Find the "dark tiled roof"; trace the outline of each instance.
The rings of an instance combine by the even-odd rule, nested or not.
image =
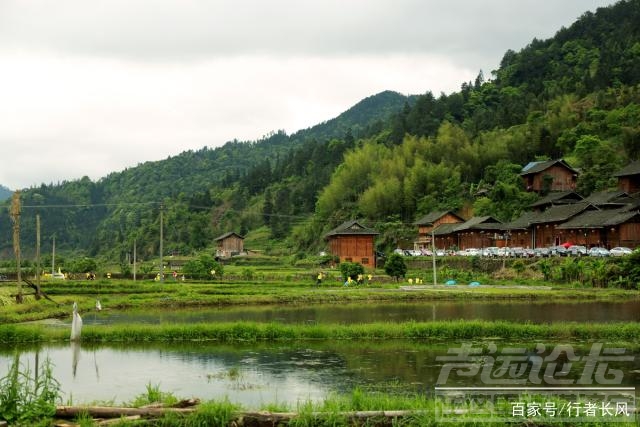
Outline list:
[[[435,222],[448,214],[450,214],[458,218],[462,221],[464,221],[464,219],[454,213],[450,211],[435,211],[437,212],[432,212],[422,217],[413,224],[418,225],[429,225]]]
[[[527,229],[539,214],[538,212],[525,212],[518,218],[508,223],[504,224],[504,229],[506,230],[523,229]]]
[[[325,238],[336,235],[378,235],[379,233],[372,229],[363,226],[356,220],[350,220],[352,221],[347,221],[330,231],[325,235]]]
[[[585,201],[597,206],[614,203],[615,204],[623,204],[629,201],[630,198],[626,192],[619,190],[606,190],[591,194],[590,196],[585,199]]]
[[[558,226],[557,228],[562,229],[591,228],[601,228],[611,226],[618,225],[627,221],[635,216],[640,216],[639,211],[627,211],[623,209],[602,209],[604,210],[587,211]]]
[[[531,162],[526,165],[522,170],[520,174],[521,176],[526,175],[538,173],[542,172],[557,164],[558,164],[568,169],[574,173],[579,173],[570,166],[562,159],[557,160],[542,161],[536,162]]]
[[[234,235],[240,238],[240,239],[244,239],[244,237],[243,237],[238,234],[234,232],[228,232],[214,239],[214,241],[224,240],[225,239],[233,235]]]
[[[640,174],[640,160],[636,160],[612,175],[615,177],[619,177],[632,175],[636,175]]]
[[[490,216],[482,216],[480,217],[473,217],[461,224],[455,224],[457,225],[454,229],[456,232],[468,230],[485,230],[489,229],[493,230],[500,229],[504,226],[501,222]]]
[[[433,230],[434,235],[438,236],[443,235],[447,235],[453,233],[455,228],[460,224],[452,223],[444,223],[446,224],[441,224]]]
[[[539,213],[531,222],[532,224],[537,223],[554,223],[566,221],[584,211],[588,209],[597,209],[592,205],[585,202],[579,202],[574,204],[558,205],[552,206],[543,212]]]
[[[536,207],[553,204],[566,203],[572,203],[583,199],[581,196],[573,191],[555,191],[548,194],[548,195],[529,205],[529,207]]]

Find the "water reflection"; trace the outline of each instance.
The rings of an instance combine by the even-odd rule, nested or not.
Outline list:
[[[206,308],[174,310],[135,310],[123,312],[111,312],[105,310],[88,314],[85,318],[85,324],[152,323],[180,323],[248,321],[267,322],[302,323],[314,322],[327,323],[395,322],[469,319],[518,321],[540,323],[566,321],[587,322],[640,321],[640,301],[613,302],[539,303],[529,301],[523,302],[440,301],[438,302],[404,303],[383,303],[289,306],[255,306]]]
[[[449,349],[461,344],[437,343],[412,343],[404,341],[364,341],[360,342],[313,342],[241,344],[235,345],[195,342],[172,344],[135,344],[100,346],[93,345],[25,347],[0,350],[0,376],[4,375],[17,351],[22,363],[28,366],[38,354],[41,361],[48,357],[53,364],[54,377],[60,381],[66,403],[108,402],[118,404],[133,400],[135,396],[144,393],[148,384],[159,385],[161,390],[171,392],[180,397],[198,397],[202,399],[222,399],[226,397],[249,408],[258,408],[262,404],[279,402],[294,405],[299,401],[319,400],[333,392],[348,392],[356,386],[398,394],[414,391],[432,393],[445,362],[438,358],[446,355]],[[624,372],[623,385],[640,386],[640,358],[636,357],[634,361],[610,366]],[[507,344],[499,342],[498,349],[519,346],[537,356],[548,355],[555,348],[553,344],[545,343]],[[452,375],[446,383],[450,386],[474,386],[483,385],[481,378]],[[471,345],[483,347],[483,354],[474,361],[480,367],[486,360],[492,344],[480,342]],[[572,347],[580,356],[589,353],[590,344],[573,343]],[[580,376],[581,365],[577,364],[570,374]],[[640,351],[636,348],[627,350],[627,354],[638,355]]]
[[[73,378],[77,377],[76,376],[78,363],[80,358],[80,353],[81,345],[79,341],[71,341],[70,346],[71,344],[72,356],[72,370]]]

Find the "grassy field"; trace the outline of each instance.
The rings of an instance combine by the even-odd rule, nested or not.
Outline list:
[[[459,281],[456,286],[432,285],[427,280],[416,286],[416,274],[398,282],[382,274],[373,276],[371,281],[359,286],[345,287],[336,271],[329,271],[321,286],[316,287],[313,272],[305,269],[293,269],[252,268],[250,272],[243,272],[241,267],[228,268],[224,279],[209,281],[185,281],[168,278],[163,282],[151,280],[102,279],[93,281],[73,280],[43,282],[42,289],[53,301],[45,299],[36,300],[31,289],[23,288],[23,292],[28,293],[23,304],[15,304],[16,283],[2,282],[0,286],[0,323],[13,323],[53,318],[63,318],[69,315],[71,306],[75,300],[78,304],[81,312],[92,310],[97,299],[112,310],[122,310],[143,308],[190,307],[273,304],[320,304],[344,302],[408,302],[450,300],[478,300],[579,301],[621,301],[637,299],[640,295],[639,291],[631,290],[576,287],[572,285],[550,285],[542,280],[528,281],[523,285],[510,279],[485,282],[476,287],[467,286],[466,282]]]

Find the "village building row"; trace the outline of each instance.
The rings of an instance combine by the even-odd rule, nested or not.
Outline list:
[[[574,191],[578,172],[562,160],[529,163],[523,169],[521,175],[527,190],[548,194],[528,207],[531,209],[512,222],[504,223],[490,216],[475,217],[466,219],[453,212],[447,211],[429,213],[414,223],[418,229],[418,237],[414,243],[414,249],[431,249],[433,240],[437,249],[500,247],[506,246],[532,248],[553,246],[568,242],[589,247],[596,246],[608,247],[623,246],[633,248],[640,247],[640,161],[634,162],[614,175],[618,180],[618,190],[598,192],[584,198]],[[366,267],[375,267],[375,251],[374,240],[378,233],[353,219],[344,223],[325,235],[331,253],[340,258],[340,262],[348,261],[361,263]]]
[[[579,171],[571,168],[563,159],[539,162],[531,162],[523,168],[521,175],[526,189],[547,195],[529,206],[529,210],[512,222],[504,223],[490,216],[473,217],[466,219],[451,211],[431,212],[415,222],[419,234],[414,244],[414,249],[458,249],[508,246],[530,248],[555,246],[568,242],[588,247],[597,246],[607,247],[624,246],[632,248],[640,247],[640,161],[634,162],[613,175],[618,178],[618,189],[594,193],[585,199],[574,191]],[[356,220],[352,220],[339,225],[324,236],[331,254],[339,258],[340,262],[357,262],[368,268],[376,268],[375,238],[379,233]],[[226,258],[243,252],[243,237],[234,232],[230,232],[216,238],[217,247],[216,256]]]
[[[492,217],[474,217],[466,220],[450,212],[434,212],[416,221],[420,235],[413,245],[418,249],[431,247],[431,237],[434,241],[436,248],[447,249],[454,247],[461,249],[506,246],[531,248],[555,246],[567,242],[588,247],[597,246],[607,247],[624,246],[633,248],[640,247],[640,161],[634,162],[615,174],[618,179],[618,190],[596,192],[585,199],[574,191],[578,172],[562,160],[533,162],[523,168],[521,175],[527,190],[541,193],[548,192],[546,196],[529,206],[529,210],[512,222],[503,223]]]

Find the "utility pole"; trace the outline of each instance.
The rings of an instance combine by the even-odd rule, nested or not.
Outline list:
[[[40,255],[41,257],[40,248],[41,239],[40,228],[40,215],[36,213],[36,285],[37,289],[36,294],[36,298],[39,299],[41,291],[40,275],[41,271],[41,260]]]
[[[21,213],[20,190],[13,192],[10,214],[13,222],[13,245],[16,258],[17,278],[17,289],[16,302],[20,304],[23,302],[21,271],[21,262],[20,239],[20,215]]]
[[[163,204],[160,204],[160,281],[164,283],[163,264]]]
[[[51,270],[52,278],[55,272],[55,235],[53,236],[52,247],[52,272]]]
[[[431,234],[432,246],[432,258],[433,280],[433,285],[437,285],[437,281],[436,262],[436,254],[435,237],[434,232],[435,226],[436,225],[432,224]]]
[[[133,280],[135,283],[136,279],[136,255],[137,257],[136,250],[136,243],[137,243],[136,239],[134,239],[133,252]]]

